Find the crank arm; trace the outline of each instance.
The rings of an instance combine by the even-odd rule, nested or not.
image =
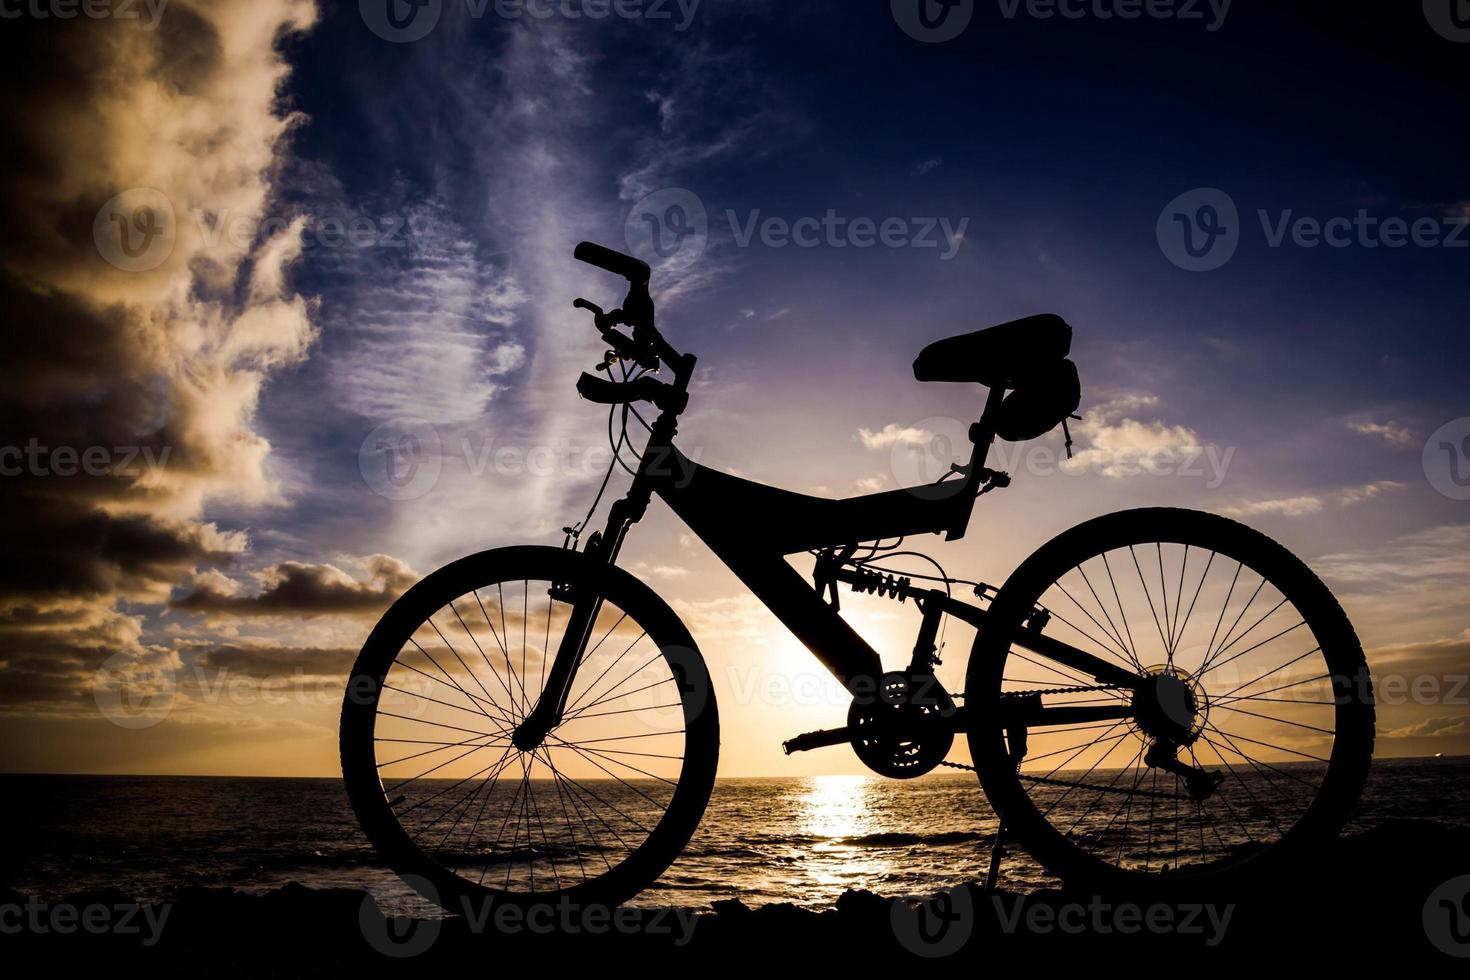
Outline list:
[[[851,729],[845,726],[837,729],[821,730],[799,735],[782,743],[783,750],[787,756],[795,752],[807,751],[819,748],[850,744],[852,737]]]
[[[826,747],[850,744],[855,735],[851,727],[845,726],[840,728],[814,731],[797,736],[782,743],[782,747],[786,754]],[[968,708],[959,706],[946,716],[933,718],[918,725],[907,726],[902,730],[918,734],[936,731],[963,733],[968,731]]]

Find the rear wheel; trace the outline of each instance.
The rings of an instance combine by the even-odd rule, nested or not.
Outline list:
[[[977,719],[991,718],[1026,695],[1040,692],[1043,704],[1127,709],[1111,719],[1030,728],[975,725],[968,738],[983,786],[1010,829],[1047,869],[1070,883],[1115,888],[1239,880],[1337,835],[1357,800],[1371,761],[1375,716],[1367,667],[1355,633],[1332,594],[1300,560],[1260,533],[1218,516],[1184,510],[1150,509],[1108,515],[1066,531],[1027,559],[996,596],[967,668],[967,702]],[[1026,621],[1044,622],[1043,633],[1131,670],[1141,679],[1137,690],[1111,688],[1011,642]]]
[[[436,571],[400,597],[374,629],[354,666],[343,708],[340,736],[344,783],[364,831],[386,862],[414,887],[455,913],[483,900],[526,905],[564,900],[584,905],[613,905],[627,900],[656,880],[681,851],[701,818],[713,785],[718,748],[718,711],[703,661],[681,621],[652,591],[621,569],[595,569],[583,555],[555,548],[517,547],[476,554]],[[567,700],[564,718],[538,747],[523,752],[511,743],[510,733],[536,702],[576,597],[595,587],[602,602]]]

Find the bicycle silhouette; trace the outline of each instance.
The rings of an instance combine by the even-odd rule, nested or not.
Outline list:
[[[853,695],[844,726],[788,739],[786,752],[848,744],[870,770],[911,779],[943,765],[974,770],[1004,829],[1056,876],[1101,890],[1238,884],[1336,836],[1361,791],[1374,747],[1374,704],[1361,646],[1334,596],[1300,560],[1262,534],[1219,516],[1180,509],[1140,509],[1102,516],[1066,531],[1028,557],[1001,587],[893,569],[904,537],[932,533],[963,537],[978,497],[1009,485],[1009,476],[985,465],[994,441],[1034,439],[1065,423],[1081,401],[1069,326],[1057,315],[1038,315],[930,344],[913,364],[917,380],[982,384],[990,389],[970,436],[972,454],[936,483],[834,501],[766,486],[695,464],[673,444],[696,362],[658,332],[645,262],[586,242],[575,257],[628,280],[625,302],[610,313],[580,298],[609,349],[599,376],[584,373],[576,386],[586,400],[608,406],[615,465],[636,454],[629,491],[610,506],[604,526],[580,541],[609,483],[561,547],[519,546],[478,553],[439,569],[405,592],[370,633],[350,676],[339,730],[344,782],[364,831],[387,863],[449,908],[457,901],[622,903],[656,881],[691,839],[713,789],[719,740],[718,710],[708,671],[690,630],[648,586],[615,564],[626,536],[658,495]],[[907,665],[886,672],[877,651],[841,616],[838,586],[916,606],[922,620]],[[942,636],[952,618],[976,633],[960,691],[947,690],[937,671]],[[811,584],[787,559],[805,552],[814,558]],[[964,735],[970,764],[949,759],[956,735]],[[631,448],[629,423],[647,430],[642,454]],[[635,405],[658,410],[649,423]]]

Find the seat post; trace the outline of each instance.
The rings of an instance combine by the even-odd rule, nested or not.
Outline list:
[[[990,387],[980,420],[969,427],[968,436],[974,447],[967,474],[968,490],[972,493],[978,493],[989,452],[995,437],[994,415],[999,408],[1005,394],[1005,389],[1001,386]]]
[[[951,526],[947,530],[946,540],[956,540],[964,535],[969,522],[973,507],[987,479],[986,461],[995,436],[994,416],[1005,394],[1005,389],[1001,387],[991,387],[980,420],[969,427],[968,436],[974,447],[965,475],[963,487],[954,499],[958,502]]]

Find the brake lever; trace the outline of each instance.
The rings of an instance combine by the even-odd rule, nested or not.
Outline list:
[[[595,325],[600,332],[612,325],[609,317],[601,307],[579,296],[573,303],[574,308],[586,310],[593,313]]]
[[[573,304],[574,308],[583,309],[593,312],[595,325],[603,339],[620,359],[634,362],[650,370],[656,370],[659,365],[657,354],[616,328],[617,325],[625,321],[621,310],[605,311],[594,303],[579,297]]]

